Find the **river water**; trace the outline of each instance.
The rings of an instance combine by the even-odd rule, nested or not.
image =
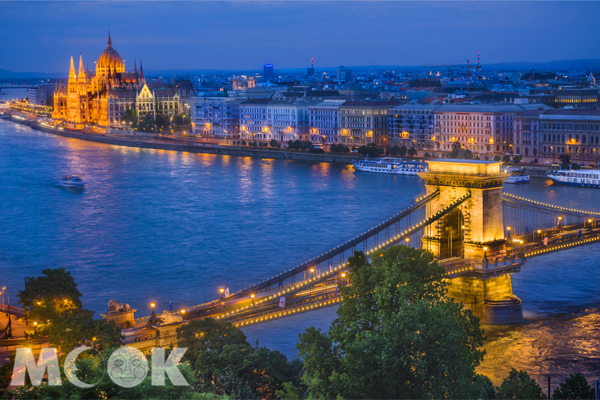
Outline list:
[[[0,120],[0,286],[6,286],[13,304],[26,276],[38,276],[44,268],[64,267],[73,273],[83,295],[84,306],[99,313],[106,310],[109,298],[131,304],[140,316],[149,314],[149,302],[156,302],[158,310],[188,306],[216,298],[220,285],[235,291],[298,264],[362,232],[410,205],[425,189],[420,178],[354,172],[345,165],[223,156],[112,146],[59,137]],[[486,326],[486,358],[479,370],[498,384],[512,367],[527,370],[541,383],[551,374],[554,384],[571,372],[583,372],[589,379],[600,377],[600,245],[593,245],[528,260],[520,273],[513,275],[514,293],[522,299],[526,323],[516,326]],[[333,307],[244,329],[250,342],[281,351],[295,358],[298,335],[311,325],[326,330],[336,315]],[[569,207],[600,210],[600,190],[554,186],[544,179],[534,179],[530,185],[505,187],[508,192]],[[61,189],[56,183],[64,175],[80,175],[89,183],[83,193]]]

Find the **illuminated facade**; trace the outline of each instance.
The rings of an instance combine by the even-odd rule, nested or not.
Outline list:
[[[389,121],[389,137],[390,145],[430,149],[434,149],[434,116],[433,111],[440,105],[422,104],[404,104],[390,110]]]
[[[388,118],[391,112],[390,109],[399,105],[399,102],[389,101],[346,101],[340,108],[340,136],[337,142],[352,146],[362,146],[370,143],[374,143],[379,146],[386,146],[389,144],[388,137]]]
[[[118,52],[112,47],[112,42],[109,31],[107,46],[98,59],[95,72],[91,72],[86,65],[85,69],[81,55],[78,72],[75,70],[73,56],[71,60],[68,83],[66,87],[59,83],[54,94],[54,105],[53,118],[63,120],[80,128],[89,125],[98,125],[104,127],[111,125],[122,125],[121,120],[128,109],[133,108],[138,111],[140,118],[147,114],[156,115],[174,115],[181,112],[180,96],[173,89],[163,88],[149,88],[146,84],[141,61],[139,73],[135,62],[133,72],[126,72],[125,64]]]

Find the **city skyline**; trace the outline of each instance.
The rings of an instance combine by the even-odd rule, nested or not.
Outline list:
[[[57,73],[65,70],[65,61],[70,54],[81,55],[91,64],[105,43],[107,30],[110,26],[117,50],[124,55],[128,66],[132,66],[134,59],[141,59],[154,70],[184,69],[199,70],[257,70],[267,63],[273,63],[276,70],[310,67],[310,59],[315,58],[315,68],[329,68],[339,65],[355,66],[449,64],[475,60],[478,51],[483,65],[501,62],[545,62],[557,60],[598,58],[592,50],[594,33],[599,31],[593,20],[600,10],[600,5],[592,2],[541,2],[519,3],[506,7],[510,3],[437,2],[433,3],[393,2],[329,2],[325,3],[305,2],[275,3],[260,2],[238,3],[207,2],[197,3],[154,3],[153,7],[139,8],[139,3],[4,3],[3,8],[8,17],[0,30],[2,36],[12,38],[5,46],[5,56],[0,68],[14,72],[29,72]],[[52,19],[32,25],[26,21],[39,20],[44,15],[53,15]]]

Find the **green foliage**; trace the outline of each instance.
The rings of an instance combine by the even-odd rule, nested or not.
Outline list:
[[[156,128],[156,122],[152,115],[150,114],[146,114],[141,120],[139,124],[139,129],[137,130],[144,132],[154,132]]]
[[[28,310],[28,319],[44,323],[57,321],[67,315],[71,314],[76,310],[82,308],[81,296],[74,279],[63,267],[56,269],[46,269],[42,271],[42,276],[34,278],[28,278],[27,283],[24,289],[17,294],[20,303]]]
[[[481,159],[479,155],[477,155],[473,158],[476,160],[480,160]]]
[[[522,158],[521,156],[517,155],[516,154],[513,158],[513,163],[517,164],[521,162]]]
[[[325,151],[321,148],[314,147],[310,147],[310,152],[314,154],[323,154],[324,152]]]
[[[124,122],[130,123],[132,128],[137,128],[139,121],[139,115],[135,108],[131,108],[126,111],[124,116],[123,119]]]
[[[495,156],[494,157],[494,161],[501,161],[502,159],[503,158],[498,155],[497,155]]]
[[[311,149],[313,146],[312,142],[308,141],[303,141],[297,140],[293,141],[291,139],[288,143],[288,149],[303,150]]]
[[[183,126],[187,126],[191,124],[191,120],[188,114],[184,113],[182,113],[173,116],[172,123],[174,125]]]
[[[349,277],[351,285],[341,288],[343,299],[329,333],[325,334],[312,328],[301,335],[297,348],[304,363],[302,381],[308,388],[308,396],[321,398],[465,398],[472,394],[475,375],[474,368],[483,360],[483,351],[478,350],[485,340],[477,317],[447,296],[447,283],[443,281],[445,270],[436,263],[431,252],[403,246],[394,246],[384,252],[373,252],[370,264],[362,252],[356,252],[349,260]]]
[[[277,399],[286,400],[300,400],[302,397],[299,388],[295,386],[292,382],[284,382],[282,386],[283,390],[276,390],[275,395]]]
[[[383,150],[384,149],[379,149],[377,145],[374,143],[369,143],[365,146],[361,146],[358,150],[358,153],[365,156],[376,157],[381,154],[382,154]]]
[[[569,168],[571,163],[571,158],[570,154],[560,154],[558,158],[561,163],[562,168],[565,169]]]
[[[540,386],[524,371],[518,371],[513,368],[510,372],[508,377],[504,379],[504,380],[499,388],[499,394],[502,399],[541,399],[545,397]]]
[[[409,150],[408,148],[407,155],[410,157],[416,156],[417,154],[417,150],[413,147],[412,146]]]
[[[158,130],[166,133],[170,133],[171,124],[170,117],[167,115],[157,115],[156,120],[156,126]]]
[[[344,154],[348,154],[350,151],[350,149],[346,146],[342,144],[334,144],[330,146],[330,151],[331,153]]]
[[[449,153],[449,158],[458,159],[473,159],[473,155],[472,151],[467,149],[463,149],[461,144],[459,144],[461,143],[457,141],[452,144],[452,150],[450,154]]]
[[[274,139],[272,139],[269,144],[270,144],[270,146],[274,148],[278,148],[279,147],[279,143]]]
[[[165,386],[152,386],[151,381],[152,370],[150,361],[146,378],[137,386],[130,388],[124,388],[115,384],[106,373],[104,363],[96,356],[87,356],[81,355],[77,362],[77,377],[84,382],[94,384],[94,387],[83,389],[75,386],[62,375],[61,386],[50,386],[45,383],[37,387],[26,385],[4,393],[4,397],[24,399],[125,399],[229,399],[224,397],[202,394],[194,391],[195,379],[189,364],[183,363],[178,366],[180,371],[190,386],[173,386],[167,376],[165,380]],[[107,360],[110,356],[110,352],[104,352],[102,357]],[[60,362],[62,370],[63,368],[64,356]]]
[[[241,145],[245,146],[246,145],[246,141],[244,140],[242,140],[241,143]]]
[[[428,158],[432,156],[427,152],[425,152],[423,156],[424,158]]]
[[[505,155],[503,156],[502,157],[502,161],[505,163],[509,163],[510,161],[510,155]]]
[[[203,320],[195,320],[177,329],[178,347],[189,347],[184,358],[191,364],[201,390],[224,395],[229,395],[244,398],[273,398],[277,390],[287,390],[282,386],[286,382],[292,382],[296,387],[300,386],[299,378],[301,370],[301,362],[297,360],[288,361],[284,355],[277,351],[271,351],[265,348],[256,350],[246,342],[246,338],[242,331],[227,322],[207,318]]]
[[[498,398],[497,390],[490,379],[483,375],[477,374],[473,381],[473,386],[471,398],[476,399],[494,399]]]
[[[406,156],[407,152],[407,150],[406,146],[402,146],[397,150],[398,152],[397,154],[402,157]],[[397,147],[396,145],[395,147]]]
[[[76,347],[83,345],[96,348],[97,350],[112,349],[119,347],[122,341],[125,337],[121,334],[121,330],[113,322],[109,323],[104,320],[94,319],[91,312],[86,310],[75,315],[71,315],[63,321],[57,321],[48,326],[49,342],[58,347],[63,353],[67,353]]]
[[[555,399],[594,399],[595,391],[587,382],[583,374],[579,373],[572,374],[559,384],[559,387],[555,389],[552,397]]]

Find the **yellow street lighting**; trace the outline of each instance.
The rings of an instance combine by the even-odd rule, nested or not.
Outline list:
[[[153,302],[151,303],[150,304],[151,308],[154,309],[155,307],[155,303]]]
[[[310,269],[311,275],[314,271],[314,268],[311,267]]]
[[[342,272],[341,275],[342,278],[345,278],[346,274],[345,272]]]
[[[34,326],[37,326],[37,321],[35,321],[33,322]]]
[[[510,225],[509,227],[508,225],[507,230],[510,231],[511,229]]]
[[[250,295],[253,300],[255,298],[255,294],[253,293]]]
[[[221,295],[222,298],[225,291],[225,289],[223,288],[219,288],[219,291]]]
[[[537,233],[540,234],[541,232],[540,228],[539,230],[538,228]]]
[[[181,309],[180,311],[180,315],[181,313],[182,315],[186,313],[186,310],[185,309]]]
[[[487,251],[489,249],[487,248],[489,247],[485,246],[483,247],[484,251]]]

